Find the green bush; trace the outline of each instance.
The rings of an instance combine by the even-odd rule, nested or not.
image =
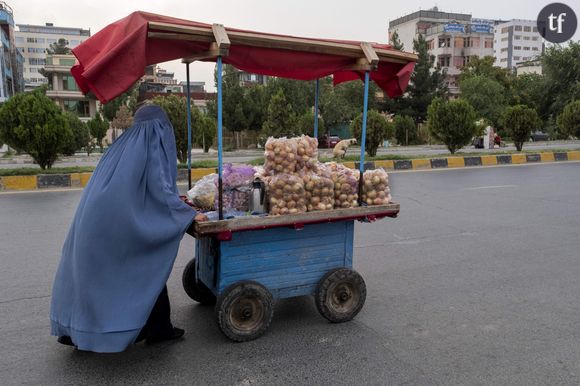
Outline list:
[[[503,124],[508,134],[512,139],[517,150],[522,151],[523,143],[529,139],[532,132],[540,128],[542,124],[535,109],[522,105],[515,105],[517,106],[508,107],[503,114]]]
[[[557,125],[561,132],[565,134],[566,140],[570,134],[580,139],[580,100],[575,100],[565,106],[562,112],[558,115],[557,120]]]
[[[393,125],[388,122],[377,110],[369,110],[367,115],[366,138],[365,146],[366,152],[371,157],[376,155],[378,148],[383,142],[385,138],[391,138],[394,133]],[[351,124],[351,128],[356,139],[361,138],[362,130],[362,113],[355,118]]]
[[[66,149],[67,144],[74,141],[73,134],[64,115],[57,105],[43,93],[46,89],[42,88],[31,92],[17,94],[11,98],[0,107],[0,137],[4,143],[17,150],[30,154],[36,163],[43,169],[50,168],[56,160]]]
[[[467,102],[460,99],[458,100],[448,101],[441,98],[435,98],[429,107],[428,112],[428,123],[429,129],[432,135],[446,145],[449,151],[453,154],[458,150],[470,143],[477,130],[476,121],[476,113],[472,106]]]
[[[75,154],[77,150],[84,148],[87,152],[89,156],[92,149],[90,145],[91,139],[88,126],[84,122],[80,120],[76,114],[70,112],[66,112],[65,115],[71,129],[73,136],[65,145],[65,149],[63,150],[63,154],[71,156]]]
[[[417,129],[415,123],[411,117],[403,115],[399,115],[394,118],[394,127],[395,137],[398,144],[407,146],[407,145],[417,143]]]

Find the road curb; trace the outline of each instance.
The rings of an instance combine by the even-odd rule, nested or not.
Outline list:
[[[580,151],[569,151],[567,152],[544,152],[520,154],[510,154],[475,156],[457,156],[399,160],[381,160],[365,163],[373,168],[383,168],[388,171],[397,170],[421,170],[466,167],[474,167],[517,164],[580,161]],[[55,188],[74,188],[85,187],[89,181],[92,174],[90,171],[83,173],[59,174],[42,174],[30,176],[0,176],[0,191],[18,191],[41,190]],[[197,168],[191,170],[192,181],[214,172],[216,168]],[[178,181],[187,181],[187,169],[178,169]],[[346,161],[345,166],[355,169],[355,162]]]

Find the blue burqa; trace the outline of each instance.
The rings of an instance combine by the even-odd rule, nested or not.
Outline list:
[[[53,288],[50,316],[53,336],[71,336],[74,344],[81,350],[100,352],[121,352],[134,342],[150,313],[171,272],[181,239],[197,213],[180,200],[176,184],[176,146],[172,127],[164,111],[159,106],[149,105],[139,109],[135,115],[134,124],[109,148],[100,161],[83,193],[63,248]]]

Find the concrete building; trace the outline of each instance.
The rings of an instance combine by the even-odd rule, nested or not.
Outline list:
[[[236,69],[237,70],[239,79],[242,86],[248,86],[257,84],[266,85],[268,78],[266,75],[250,73],[242,70]]]
[[[46,65],[46,51],[50,46],[50,44],[55,43],[62,38],[68,41],[68,47],[73,48],[80,44],[90,36],[90,29],[62,27],[55,26],[51,23],[47,23],[43,26],[18,24],[15,34],[16,45],[21,52],[25,59],[24,66],[24,73],[25,89],[28,91],[47,83],[47,79],[38,72]]]
[[[64,111],[69,111],[75,113],[81,120],[87,121],[94,117],[97,111],[97,103],[96,99],[83,95],[70,72],[71,67],[75,64],[76,60],[73,55],[47,55],[44,70],[49,87],[46,93],[47,97],[51,98]]]
[[[24,90],[23,65],[24,59],[21,53],[17,48],[15,44],[15,27],[12,9],[4,2],[0,1],[0,37],[1,43],[0,56],[0,103],[5,101],[16,93]]]
[[[539,59],[529,61],[516,63],[516,75],[519,76],[525,74],[537,74],[541,75],[542,73],[542,69],[541,60]]]
[[[476,19],[469,14],[464,14],[441,12],[435,7],[429,10],[415,12],[389,22],[389,41],[396,30],[405,50],[413,51],[413,41],[420,34],[424,36],[428,46],[428,52],[436,58],[434,64],[447,72],[447,81],[451,97],[458,97],[459,91],[457,79],[462,67],[473,57],[493,56],[494,20]]]
[[[537,58],[543,51],[543,40],[537,29],[537,25],[535,20],[524,20],[514,19],[506,22],[499,22],[495,25],[494,32],[494,39],[495,65],[504,68],[515,69],[517,63],[531,61]]]

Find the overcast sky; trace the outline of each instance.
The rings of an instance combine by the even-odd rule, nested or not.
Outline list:
[[[16,24],[37,24],[52,23],[56,26],[88,28],[94,34],[107,25],[137,10],[141,10],[186,19],[209,23],[220,23],[226,26],[268,32],[310,37],[333,38],[387,43],[388,21],[421,9],[425,10],[437,5],[442,12],[470,13],[473,17],[495,19],[530,19],[535,20],[540,10],[552,1],[522,0],[492,0],[473,2],[450,0],[433,2],[413,0],[400,1],[374,0],[353,1],[339,0],[295,0],[277,1],[255,0],[204,0],[140,0],[4,0],[13,10]],[[195,63],[191,66],[191,79],[205,81],[208,88],[213,89],[213,64]],[[177,80],[185,80],[185,66],[176,61],[162,66],[176,73]],[[565,2],[580,16],[577,0]],[[579,39],[580,32],[576,30],[575,40]]]

